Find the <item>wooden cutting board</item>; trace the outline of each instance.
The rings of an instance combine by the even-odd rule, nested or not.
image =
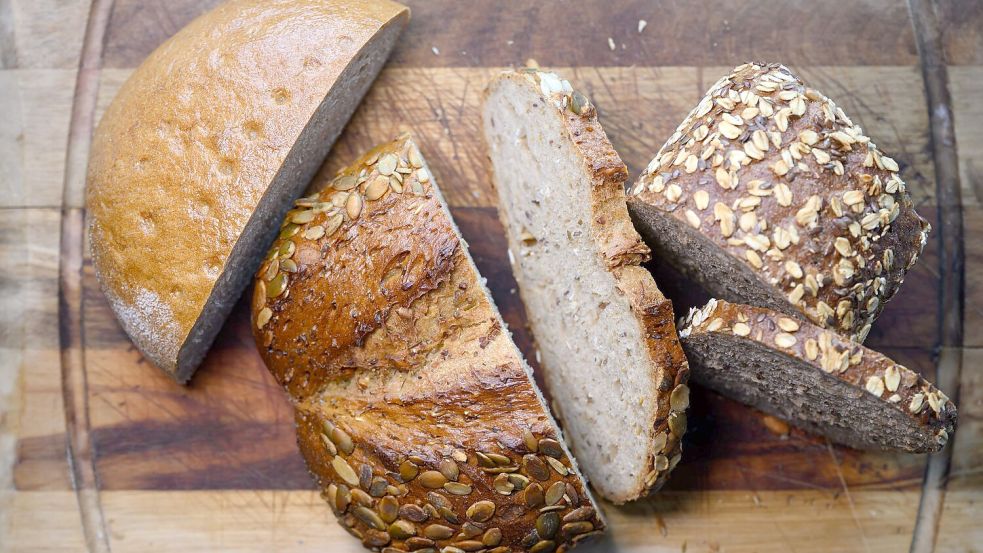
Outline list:
[[[960,406],[961,426],[947,452],[932,458],[857,451],[840,447],[694,386],[684,458],[665,490],[649,501],[605,509],[613,526],[609,537],[584,551],[762,552],[767,551],[979,551],[983,544],[983,332],[983,209],[983,7],[973,0],[939,2],[886,0],[846,2],[708,0],[700,3],[599,0],[564,2],[420,0],[410,2],[414,18],[392,58],[326,162],[340,167],[366,148],[406,130],[414,132],[520,347],[530,354],[530,342],[497,217],[479,126],[479,96],[490,74],[530,58],[560,71],[599,106],[601,121],[635,177],[711,82],[747,59],[784,62],[837,101],[899,163],[919,210],[935,227],[924,255],[872,331],[868,344],[938,382]],[[361,551],[318,498],[296,449],[290,409],[253,348],[244,305],[238,306],[190,387],[176,385],[143,360],[122,332],[98,289],[83,241],[84,170],[91,129],[123,81],[150,51],[217,0],[4,0],[0,5],[0,412],[0,551]],[[659,282],[668,291],[686,292],[681,282]]]

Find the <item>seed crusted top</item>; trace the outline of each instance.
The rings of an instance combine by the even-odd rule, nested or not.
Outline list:
[[[688,338],[698,334],[729,334],[754,341],[813,365],[816,369],[855,386],[916,421],[934,437],[934,442],[923,445],[919,452],[940,450],[955,430],[957,415],[955,405],[945,394],[912,370],[894,362],[885,356],[837,334],[809,323],[789,318],[770,310],[713,299],[701,308],[694,308],[679,322],[680,334],[685,348]]]
[[[756,272],[762,280],[779,289],[793,307],[820,326],[832,328],[862,342],[887,301],[893,296],[926,243],[930,225],[915,213],[896,161],[882,153],[832,100],[806,85],[782,65],[750,63],[737,67],[732,74],[719,80],[671,136],[630,191],[631,196],[663,210],[696,229]]]

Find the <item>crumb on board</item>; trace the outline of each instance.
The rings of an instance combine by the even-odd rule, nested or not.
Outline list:
[[[440,54],[439,49],[435,46],[433,46],[432,45],[431,50],[434,55],[438,55]]]
[[[608,37],[608,45],[610,49],[610,50],[614,51],[616,49],[616,45],[614,40],[610,37]]]
[[[640,33],[644,30],[647,25],[647,21],[643,19],[639,19],[638,24],[638,31],[636,32]]]

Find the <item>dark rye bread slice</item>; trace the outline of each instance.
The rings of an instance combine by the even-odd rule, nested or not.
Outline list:
[[[547,387],[571,446],[595,490],[616,504],[636,499],[660,487],[681,457],[681,439],[686,427],[688,366],[676,335],[671,303],[662,295],[649,272],[639,266],[650,253],[634,229],[626,209],[624,187],[628,172],[601,128],[593,104],[555,74],[530,69],[500,74],[487,88],[483,109],[483,125],[500,202],[499,214],[507,231],[510,257],[534,335]]]
[[[182,384],[192,376],[249,281],[292,201],[302,193],[385,62],[410,16],[407,7],[388,0],[229,0],[194,20],[155,50],[126,81],[106,111],[94,135],[88,168],[86,205],[93,266],[100,285],[124,331],[148,360]]]
[[[914,210],[895,161],[882,153],[833,101],[806,85],[781,64],[744,64],[714,84],[653,159],[630,192],[628,203],[635,224],[657,257],[668,262],[717,297],[770,308],[811,321],[862,342],[887,301],[895,294],[926,242],[929,225]]]
[[[691,363],[693,379],[701,384],[840,443],[861,449],[884,449],[919,453],[939,451],[955,430],[957,419],[956,407],[947,396],[916,373],[878,353],[835,333],[767,309],[712,300],[701,309],[693,309],[680,324],[682,344]]]
[[[320,489],[344,527],[370,549],[388,551],[563,551],[604,529],[604,523],[555,424],[472,261],[417,146],[406,136],[372,150],[336,176],[320,176],[315,183],[322,191],[296,202],[258,273],[251,312],[255,339],[267,367],[289,394],[296,411],[300,449]]]

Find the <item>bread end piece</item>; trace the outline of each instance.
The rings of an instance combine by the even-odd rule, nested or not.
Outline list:
[[[690,360],[694,380],[723,394],[777,416],[805,429],[854,448],[892,450],[917,453],[934,452],[942,449],[955,430],[957,422],[957,408],[946,395],[913,371],[866,347],[815,325],[767,309],[713,300],[702,308],[694,309],[680,323],[682,344]]]
[[[657,256],[695,280],[716,297],[778,310],[863,341],[877,316],[898,289],[924,247],[930,227],[915,211],[897,162],[879,150],[872,140],[830,99],[804,83],[786,67],[778,64],[749,63],[740,66],[714,84],[656,155],[630,191],[629,208],[640,231]]]
[[[638,265],[650,254],[630,222],[625,203],[626,168],[601,128],[592,102],[555,73],[526,69],[501,74],[487,87],[483,109],[483,125],[500,201],[499,213],[507,232],[511,258],[539,353],[546,383],[572,447],[597,493],[616,503],[631,501],[658,489],[681,457],[680,440],[686,426],[688,367],[677,339],[671,303],[660,292],[650,274]]]
[[[139,350],[152,362],[180,382],[189,380],[255,269],[289,203],[301,193],[385,61],[408,18],[408,9],[389,0],[320,2],[294,0],[272,3],[255,0],[232,0],[196,19],[153,52],[125,83],[102,118],[94,136],[89,165],[86,203],[93,265],[102,288],[122,326]]]

